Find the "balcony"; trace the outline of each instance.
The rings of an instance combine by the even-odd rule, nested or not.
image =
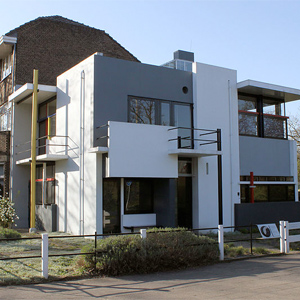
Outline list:
[[[205,130],[177,127],[143,124],[120,122],[114,122],[110,121],[107,125],[99,126],[96,130],[94,143],[99,146],[90,149],[90,152],[105,154],[105,163],[106,177],[133,177],[156,178],[178,178],[178,157],[196,157],[218,155],[223,154],[220,148],[221,142],[221,133],[217,130]]]
[[[67,159],[70,151],[74,151],[78,146],[67,136],[47,136],[36,139],[36,145],[37,143],[36,151],[37,155],[36,157],[36,161],[39,162],[56,161],[63,160]],[[31,156],[31,142],[30,141],[23,143],[14,146],[15,153],[14,153],[17,165],[29,165],[32,159]]]

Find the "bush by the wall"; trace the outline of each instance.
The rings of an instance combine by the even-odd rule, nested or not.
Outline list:
[[[15,230],[7,228],[4,228],[0,226],[0,239],[15,238],[20,238],[21,236],[21,234]]]
[[[198,236],[183,229],[172,229],[159,230],[155,229],[147,231],[147,239],[143,240],[139,235],[109,237],[98,241],[97,254],[97,272],[104,275],[117,275],[146,273],[184,268],[198,266],[214,262],[218,260],[219,252],[218,247],[213,240],[204,236]],[[85,268],[92,270],[95,264],[93,255],[86,255],[84,264]],[[92,245],[81,250],[84,252],[90,252],[94,250]]]

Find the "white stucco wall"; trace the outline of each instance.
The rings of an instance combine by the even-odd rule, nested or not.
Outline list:
[[[223,154],[222,158],[223,178],[223,224],[227,226],[234,225],[234,203],[239,203],[239,162],[238,117],[238,104],[236,84],[236,71],[219,67],[198,63],[194,63],[194,92],[194,125],[196,128],[211,129],[221,129],[222,133],[222,148]],[[218,180],[217,157],[202,157],[198,159],[198,188],[197,192],[198,200],[198,219],[194,214],[194,227],[214,227],[218,225]],[[208,164],[208,175],[206,169],[206,164]]]
[[[56,162],[56,177],[58,184],[57,202],[59,211],[59,230],[73,233],[74,234],[92,234],[96,231],[101,232],[102,228],[102,221],[100,212],[102,208],[102,191],[101,183],[102,185],[102,158],[99,154],[87,152],[91,147],[92,121],[94,94],[94,56],[92,56],[82,62],[61,75],[57,78],[57,112],[56,117],[57,123],[56,127],[57,135],[67,136],[68,150],[69,157],[67,160]]]
[[[178,171],[177,156],[167,154],[169,149],[174,143],[167,142],[170,139],[177,138],[177,130],[168,131],[172,127],[141,124],[137,124],[121,122],[109,122],[109,140],[108,163],[108,177],[126,177],[171,178],[178,178]]]

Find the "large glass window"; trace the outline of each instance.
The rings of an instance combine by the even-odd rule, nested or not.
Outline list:
[[[124,210],[125,214],[134,214],[153,213],[153,183],[152,179],[125,179],[124,203]]]
[[[258,97],[246,95],[239,93],[239,131],[240,135],[258,136],[261,137],[287,139],[287,119],[288,119],[285,115],[285,108],[283,100],[266,98],[260,96],[256,96]]]
[[[129,121],[132,123],[154,124],[155,124],[155,103],[153,100],[132,98],[131,100],[130,98],[129,111],[130,115],[129,116]]]
[[[191,104],[185,103],[181,103],[173,101],[169,101],[154,99],[148,99],[133,97],[129,97],[129,102],[128,107],[129,112],[128,121],[132,123],[152,124],[157,125],[172,126],[179,127],[178,132],[178,148],[193,148],[193,131],[190,129],[193,127],[192,116],[192,108]]]
[[[193,139],[191,127],[192,120],[191,119],[191,109],[190,105],[183,105],[175,104],[174,107],[174,123],[175,127],[179,127],[178,132],[178,148],[191,148],[193,147],[192,143]]]
[[[254,190],[254,201],[255,203],[260,202],[276,202],[295,201],[295,187],[294,185],[284,184],[256,184]],[[250,190],[249,185],[241,185],[241,202],[244,203],[250,203]]]

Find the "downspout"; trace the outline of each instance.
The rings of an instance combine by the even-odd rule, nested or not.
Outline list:
[[[232,81],[228,80],[228,91],[229,109],[229,123],[230,135],[229,139],[230,141],[229,145],[230,157],[230,188],[231,206],[231,227],[233,224],[233,190],[232,165],[233,160],[232,147],[232,135],[233,137],[232,130],[232,118],[231,99],[231,82]]]
[[[15,85],[14,87],[15,83],[15,65],[16,49],[16,42],[14,45],[13,61],[13,65],[12,80],[12,92],[16,91],[15,90]]]
[[[80,97],[80,151],[79,172],[80,179],[79,208],[79,235],[85,234],[84,233],[84,125],[85,103],[85,75],[84,71],[81,71]]]

